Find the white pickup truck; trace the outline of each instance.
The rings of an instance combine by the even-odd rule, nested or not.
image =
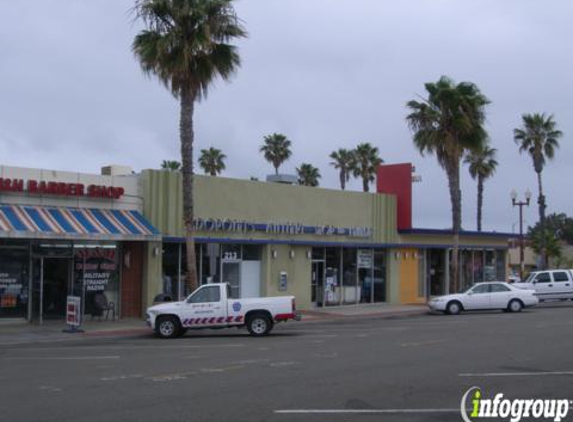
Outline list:
[[[295,300],[293,296],[236,299],[230,298],[230,287],[225,283],[202,285],[183,301],[166,303],[153,306],[147,309],[147,322],[157,335],[163,338],[173,338],[184,334],[187,329],[242,327],[246,326],[250,334],[256,336],[263,336],[268,334],[272,329],[275,323],[291,320],[301,320],[296,311]]]
[[[531,272],[525,281],[514,283],[513,286],[524,289],[532,289],[536,291],[536,295],[540,301],[551,300],[560,300],[573,299],[573,272],[570,270],[545,270],[539,271]]]

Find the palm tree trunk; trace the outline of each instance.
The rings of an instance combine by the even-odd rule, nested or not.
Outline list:
[[[194,141],[193,120],[195,94],[191,89],[187,90],[183,89],[180,96],[180,133],[182,162],[183,206],[183,216],[185,228],[186,242],[187,274],[187,281],[190,291],[194,290],[198,287],[193,222],[194,218],[193,185],[193,145]]]
[[[478,189],[477,196],[478,194],[477,201],[477,228],[478,232],[482,232],[482,218],[483,196],[483,191],[484,187],[483,178],[482,176],[478,175],[478,182],[477,191]]]
[[[540,223],[541,237],[540,247],[541,251],[541,269],[544,270],[547,266],[546,236],[545,235],[545,197],[543,193],[541,171],[537,171],[538,181],[538,190],[539,194],[538,198],[539,210]]]
[[[369,192],[369,183],[368,178],[367,176],[363,176],[363,191],[365,192]]]
[[[341,189],[344,190],[345,190],[345,183],[346,175],[344,170],[341,170],[339,174]]]
[[[452,210],[452,220],[453,240],[452,259],[450,263],[451,272],[450,285],[450,293],[454,293],[458,292],[459,278],[459,234],[461,230],[461,195],[460,186],[459,161],[448,164],[448,169],[447,169]]]

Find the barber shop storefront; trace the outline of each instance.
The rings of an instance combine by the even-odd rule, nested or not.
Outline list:
[[[118,261],[120,250],[119,244],[115,242],[99,242],[95,243],[55,241],[20,241],[16,242],[3,242],[0,251],[0,273],[1,317],[23,318],[39,322],[48,319],[61,319],[65,316],[66,296],[76,296],[82,299],[84,314],[99,317],[102,312],[109,318],[119,317],[120,292],[119,288],[120,272]]]
[[[64,320],[68,295],[80,298],[84,319],[93,318],[111,320],[126,316],[140,316],[142,307],[142,272],[146,242],[158,239],[158,233],[143,217],[137,208],[136,182],[130,178],[50,172],[50,177],[45,177],[42,170],[2,167],[0,195],[0,319],[23,319],[39,323],[49,320]],[[81,182],[83,178],[90,179],[91,184]],[[126,193],[132,197],[123,199]]]

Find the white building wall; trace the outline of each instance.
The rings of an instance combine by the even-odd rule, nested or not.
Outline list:
[[[11,179],[23,179],[25,188],[28,180],[33,180],[49,182],[80,183],[87,187],[92,184],[105,186],[122,187],[125,191],[123,196],[117,199],[66,196],[31,194],[24,192],[0,192],[0,204],[31,205],[72,207],[122,209],[142,211],[143,206],[142,191],[139,175],[135,174],[116,176],[106,176],[84,173],[6,166],[0,166],[0,178]]]

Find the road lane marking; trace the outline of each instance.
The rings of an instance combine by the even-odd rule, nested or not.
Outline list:
[[[283,367],[295,365],[298,363],[294,361],[286,361],[284,362],[275,362],[270,364],[270,367],[276,368],[281,367]]]
[[[107,377],[100,378],[101,381],[115,381],[119,380],[132,379],[142,378],[145,376],[142,374],[134,374],[132,375],[123,375]]]
[[[414,342],[406,342],[400,343],[401,347],[417,347],[421,346],[437,344],[445,342],[450,341],[449,339],[435,339],[437,340],[433,340]]]
[[[1,359],[6,360],[94,360],[99,359],[97,360],[106,359],[120,359],[120,356],[77,356],[65,357],[62,356],[58,357],[5,357]]]
[[[445,408],[443,409],[289,409],[275,410],[274,414],[419,414],[442,413],[460,413],[460,408],[453,409]]]
[[[330,359],[339,357],[337,352],[333,352],[331,353],[314,353],[313,356],[316,357],[323,359]]]
[[[235,370],[242,369],[246,366],[240,365],[231,366],[216,368],[203,368],[198,371],[192,371],[177,373],[162,375],[157,375],[145,377],[145,379],[157,382],[175,381],[180,380],[186,379],[191,376],[203,374],[224,373]]]
[[[518,376],[522,377],[529,376],[569,376],[573,375],[573,371],[557,371],[555,372],[517,372],[495,373],[461,373],[457,375],[460,377],[513,377]]]
[[[62,390],[61,388],[50,386],[40,386],[39,389],[41,390],[45,390],[53,392],[61,392]]]

